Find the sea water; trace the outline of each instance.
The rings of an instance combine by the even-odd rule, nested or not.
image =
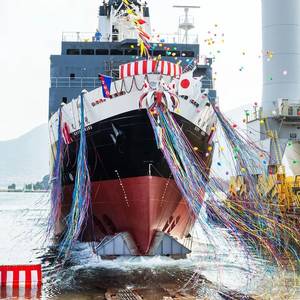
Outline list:
[[[120,299],[137,299],[133,295],[139,295],[146,299],[163,299],[168,295],[184,295],[195,298],[181,298],[185,299],[251,299],[250,296],[262,295],[260,299],[300,299],[300,295],[294,285],[295,273],[289,272],[279,274],[275,266],[258,257],[250,255],[231,239],[229,234],[219,227],[211,228],[214,242],[206,238],[202,230],[198,227],[194,232],[193,254],[186,259],[176,260],[164,257],[141,257],[121,258],[111,261],[103,260],[94,254],[88,243],[78,243],[74,245],[69,261],[64,264],[57,260],[56,253],[51,246],[51,242],[46,236],[47,219],[49,212],[49,193],[0,193],[0,265],[7,264],[32,264],[41,263],[43,267],[43,285],[40,291],[33,290],[30,297],[44,299],[106,299],[107,293],[112,292],[118,295]],[[12,291],[2,292],[1,297],[9,298],[14,295]]]

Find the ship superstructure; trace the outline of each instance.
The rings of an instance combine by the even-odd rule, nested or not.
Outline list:
[[[63,34],[62,49],[61,55],[51,55],[51,80],[49,110],[49,122],[52,151],[58,139],[59,108],[61,108],[64,129],[67,134],[67,152],[63,164],[63,179],[64,197],[61,217],[56,226],[57,237],[64,234],[65,218],[70,210],[76,172],[76,161],[80,135],[80,99],[84,96],[85,126],[88,151],[88,164],[92,185],[92,214],[82,235],[82,241],[93,241],[99,243],[97,247],[98,254],[102,256],[135,255],[186,255],[190,250],[182,245],[179,240],[189,237],[195,218],[175,183],[168,165],[156,143],[155,137],[147,113],[147,107],[139,102],[146,88],[152,92],[173,90],[180,101],[179,111],[174,112],[175,118],[198,154],[206,162],[209,173],[211,158],[207,153],[208,144],[213,146],[212,139],[214,133],[215,119],[210,104],[216,97],[216,92],[213,88],[211,62],[209,58],[200,59],[197,38],[189,35],[167,36],[161,35],[152,37],[150,53],[152,58],[148,59],[140,55],[136,33],[126,22],[126,9],[122,1],[115,0],[102,3],[99,10],[99,27],[94,34]],[[151,30],[149,7],[139,1],[132,1],[145,20],[145,30]],[[113,78],[109,97],[104,96],[98,74],[108,75]]]
[[[139,49],[137,43],[136,34],[133,28],[129,28],[123,24],[118,24],[117,14],[121,5],[122,1],[109,1],[108,3],[104,2],[99,9],[99,28],[94,32],[87,33],[77,32],[65,32],[62,34],[61,55],[51,55],[51,62],[49,110],[49,115],[53,114],[59,107],[62,102],[68,102],[79,95],[83,89],[90,91],[100,86],[98,74],[105,74],[117,78],[119,77],[119,65],[129,62],[135,61],[139,55]],[[151,51],[152,57],[160,57],[164,60],[171,61],[175,61],[174,54],[178,61],[182,61],[182,67],[184,68],[194,60],[200,57],[198,39],[197,35],[189,35],[185,38],[179,34],[159,34],[159,37],[154,36],[152,46],[157,45]],[[210,66],[212,62],[211,58],[201,57],[202,64],[197,69],[197,76],[203,76],[202,87],[208,89],[211,98],[216,98],[216,94],[213,89],[212,75]],[[143,13],[143,17],[150,22],[150,14],[149,7],[136,2],[139,6]],[[144,30],[150,30],[149,25]],[[124,28],[128,28],[125,32]]]

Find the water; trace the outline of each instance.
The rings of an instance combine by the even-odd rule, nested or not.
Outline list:
[[[300,293],[294,287],[295,274],[291,272],[278,273],[276,267],[259,258],[252,256],[246,255],[242,249],[228,238],[224,240],[222,237],[227,233],[216,227],[213,233],[215,238],[214,246],[206,240],[200,229],[195,230],[195,238],[193,255],[187,259],[177,260],[161,257],[147,258],[143,257],[131,258],[122,258],[112,261],[103,261],[98,257],[94,255],[88,244],[78,243],[72,252],[70,260],[65,266],[61,266],[55,259],[55,254],[45,237],[45,229],[49,210],[48,195],[36,193],[0,193],[0,264],[27,264],[42,263],[43,269],[43,285],[41,290],[35,290],[27,292],[27,298],[52,299],[104,299],[110,293],[118,295],[118,299],[143,299],[160,299],[172,296],[176,299],[244,299],[270,299],[300,299]],[[24,299],[21,292],[1,289],[0,298],[15,299]]]

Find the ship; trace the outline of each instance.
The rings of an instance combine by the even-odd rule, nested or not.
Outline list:
[[[216,122],[211,104],[217,97],[212,76],[212,58],[200,55],[198,37],[189,33],[195,27],[193,19],[189,13],[193,6],[180,6],[186,13],[180,18],[178,32],[172,35],[151,33],[150,9],[147,3],[135,0],[129,2],[142,17],[144,21],[143,29],[151,36],[150,58],[144,57],[140,52],[136,30],[126,23],[129,12],[122,0],[110,0],[102,3],[99,8],[99,25],[96,32],[90,33],[71,32],[63,33],[61,55],[51,55],[49,102],[49,124],[52,164],[55,159],[55,151],[58,139],[59,113],[61,109],[63,128],[67,134],[62,176],[63,198],[60,218],[55,225],[55,235],[58,239],[65,233],[66,221],[72,202],[77,156],[80,138],[80,101],[84,96],[84,105],[85,115],[84,122],[87,145],[87,158],[91,181],[92,212],[80,237],[81,242],[94,242],[98,256],[105,257],[152,255],[185,256],[191,252],[191,233],[196,217],[181,194],[173,178],[172,173],[161,151],[157,145],[145,105],[140,106],[139,100],[143,94],[146,85],[154,90],[162,83],[168,86],[173,85],[179,100],[179,110],[172,112],[195,151],[204,160],[208,174],[213,156],[206,150],[213,147],[214,126]],[[112,78],[109,98],[104,95],[102,83],[99,79],[102,75]]]

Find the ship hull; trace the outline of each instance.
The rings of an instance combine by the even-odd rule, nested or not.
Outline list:
[[[173,178],[169,167],[156,143],[155,137],[149,120],[145,110],[132,112],[116,116],[88,127],[86,132],[88,152],[88,161],[92,187],[92,209],[87,221],[87,225],[82,233],[82,241],[92,241],[101,242],[105,236],[112,236],[118,233],[125,232],[129,233],[136,245],[139,255],[148,255],[156,232],[164,232],[177,239],[182,239],[188,236],[194,223],[195,217],[182,196]],[[57,235],[62,234],[64,230],[64,225],[63,221],[68,214],[72,203],[72,195],[76,173],[76,159],[79,142],[79,134],[74,133],[71,137],[73,141],[67,148],[67,153],[64,160],[64,201],[61,220],[57,227]],[[193,124],[184,118],[175,117],[193,146],[197,146],[200,155],[207,162],[207,172],[211,163],[205,155],[209,137]]]
[[[139,251],[139,255],[147,255],[151,247],[156,231],[162,231],[181,239],[185,237],[189,232],[194,222],[193,214],[189,210],[176,185],[174,180],[151,176],[139,177],[125,178],[121,180],[112,180],[93,182],[92,187],[92,213],[89,224],[83,236],[83,240],[88,241],[100,241],[106,236],[110,236],[120,232],[126,232],[130,233]],[[73,188],[74,187],[70,186],[65,188],[65,197],[70,200]],[[70,204],[63,207],[64,215],[68,213]]]

